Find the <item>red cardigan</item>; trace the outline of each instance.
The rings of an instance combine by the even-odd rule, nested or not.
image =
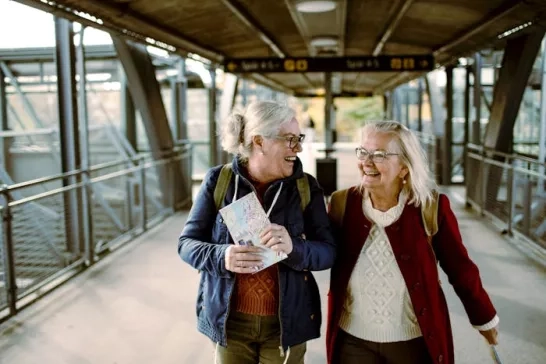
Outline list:
[[[454,364],[453,339],[446,300],[438,280],[438,273],[434,256],[428,243],[421,216],[420,209],[412,205],[406,205],[399,219],[385,229],[409,293],[411,301],[430,355],[435,363]],[[442,268],[463,304],[472,325],[483,325],[495,318],[496,312],[488,295],[482,285],[478,269],[469,256],[463,244],[456,218],[445,195],[440,195],[438,211],[438,232],[433,238],[433,245],[436,256]],[[357,260],[370,231],[372,224],[364,215],[362,207],[362,194],[353,186],[349,191],[342,227],[334,226],[338,248],[337,260],[331,271],[330,290],[328,296],[328,317],[326,337],[328,364],[336,364],[334,354],[340,319],[349,281]]]

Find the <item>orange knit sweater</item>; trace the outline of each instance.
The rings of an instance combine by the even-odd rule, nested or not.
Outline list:
[[[278,314],[279,293],[278,274],[278,268],[276,264],[254,274],[237,274],[234,294],[232,297],[235,310],[242,313],[263,316],[274,315]],[[263,197],[269,185],[267,184],[261,184],[253,180],[249,179],[256,189],[259,200],[263,203]]]

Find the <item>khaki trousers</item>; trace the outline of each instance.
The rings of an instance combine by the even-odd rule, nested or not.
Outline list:
[[[249,315],[235,312],[230,314],[227,323],[227,347],[216,344],[215,351],[215,364],[303,364],[306,350],[306,343],[304,343],[291,347],[285,352],[281,354],[280,343],[280,324],[277,316],[265,316]]]

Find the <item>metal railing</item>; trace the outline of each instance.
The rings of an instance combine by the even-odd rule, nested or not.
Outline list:
[[[124,244],[162,220],[174,211],[191,204],[192,192],[192,144],[176,148],[164,158],[154,160],[149,154],[96,165],[84,170],[77,170],[17,184],[0,186],[0,215],[2,219],[0,226],[0,322],[4,321],[63,282],[92,265],[104,255]],[[30,196],[23,196],[18,191],[54,182],[58,187]],[[106,212],[103,205],[98,200],[98,196],[108,201],[116,216],[114,221],[109,216],[113,211]],[[147,183],[152,175],[161,181],[160,188],[148,188]],[[97,185],[113,187],[109,190],[97,191]],[[174,180],[177,175],[182,176],[182,180]],[[114,172],[103,174],[113,168]]]
[[[437,165],[440,158],[437,158],[439,154],[438,145],[438,139],[435,135],[421,132],[417,131],[413,131],[419,140],[424,151],[428,162],[431,173],[435,176],[437,175],[438,167]]]
[[[518,234],[546,249],[546,164],[534,159],[523,157],[519,155],[502,153],[497,151],[472,144],[467,144],[466,160],[468,173],[473,175],[467,175],[466,190],[467,204],[473,206],[482,214],[493,218],[505,226],[504,232],[510,235]]]

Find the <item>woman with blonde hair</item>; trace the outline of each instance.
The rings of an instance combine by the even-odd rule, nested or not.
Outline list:
[[[430,174],[425,155],[416,136],[402,124],[392,121],[380,121],[363,126],[361,147],[356,148],[357,164],[362,176],[360,185],[334,193],[330,202],[329,212],[338,248],[337,260],[332,268],[328,308],[327,351],[329,364],[401,364],[454,363],[453,342],[447,305],[439,281],[437,261],[446,274],[463,304],[472,325],[494,346],[497,342],[497,327],[499,319],[488,295],[482,285],[478,269],[469,256],[463,244],[457,221],[446,195],[436,193],[436,185]]]
[[[235,156],[231,165],[213,167],[206,175],[179,239],[178,252],[183,260],[201,272],[197,304],[198,330],[209,337],[215,344],[215,364],[303,364],[307,341],[320,336],[321,318],[321,302],[317,284],[311,271],[330,269],[333,264],[336,251],[322,191],[315,178],[303,172],[302,165],[298,157],[304,137],[291,108],[269,100],[250,103],[244,112],[234,112],[228,120],[222,133],[222,147]],[[252,192],[256,194],[272,222],[261,234],[261,244],[288,255],[285,260],[257,272],[262,267],[261,248],[250,244],[234,244],[218,209]],[[217,192],[217,184],[225,187],[223,196]],[[221,180],[225,170],[230,171],[228,179]]]

